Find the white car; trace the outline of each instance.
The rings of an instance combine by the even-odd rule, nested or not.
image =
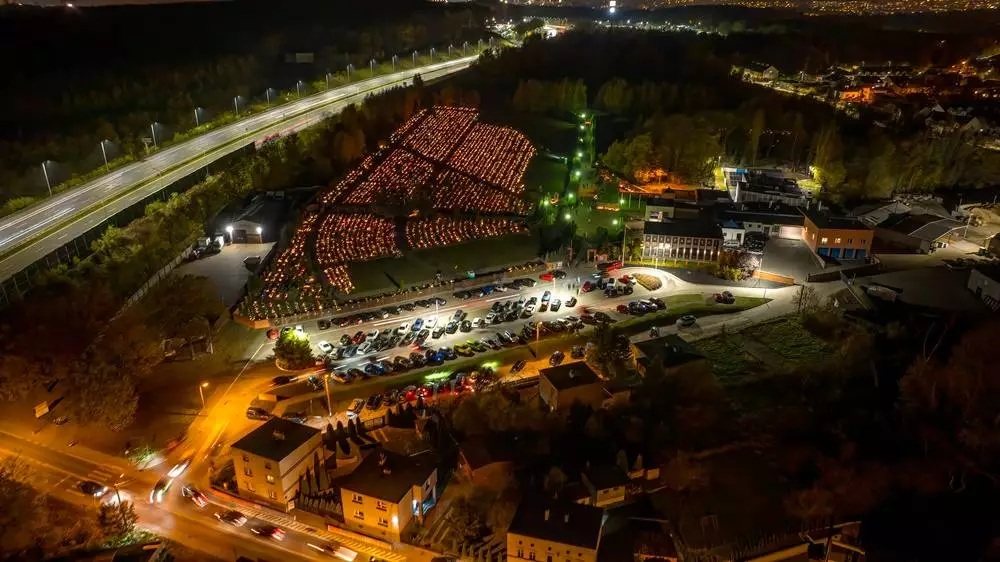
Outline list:
[[[409,328],[409,326],[410,326],[408,322],[402,322],[396,330],[396,334],[401,335],[405,334]]]
[[[380,332],[378,329],[374,329],[369,332],[368,333],[366,337],[367,340],[373,340],[377,338],[379,336]]]
[[[334,349],[333,345],[327,341],[323,340],[323,341],[318,342],[317,347],[325,354],[331,353]]]
[[[481,328],[484,326],[484,322],[482,318],[481,317],[477,317],[473,319],[471,324],[473,328]]]
[[[426,319],[424,324],[424,328],[429,330],[433,330],[436,326],[438,321],[438,316],[433,316]]]
[[[497,316],[496,313],[491,311],[491,312],[487,313],[486,318],[486,322],[489,323],[493,323],[494,318]]]
[[[356,355],[363,355],[368,353],[371,349],[372,345],[372,341],[365,341],[357,347]]]

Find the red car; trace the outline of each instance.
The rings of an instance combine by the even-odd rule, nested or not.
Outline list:
[[[539,278],[540,280],[550,282],[554,281],[555,278],[554,275],[550,272],[540,275]]]
[[[366,340],[367,334],[363,331],[357,331],[352,338],[352,343],[356,345],[360,344]]]
[[[616,311],[623,314],[628,314],[628,308],[625,304],[621,304],[616,307]]]
[[[622,283],[627,285],[631,284],[631,280],[628,275],[624,275],[617,280],[621,282]]]
[[[583,293],[587,293],[593,290],[593,285],[588,281],[581,286],[581,292]]]

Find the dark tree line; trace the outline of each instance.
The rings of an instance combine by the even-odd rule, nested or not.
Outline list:
[[[99,142],[109,140],[109,157],[135,159],[144,153],[143,137],[151,138],[150,124],[156,122],[160,143],[196,126],[195,108],[204,108],[197,120],[202,123],[234,111],[233,97],[240,96],[243,109],[266,100],[265,89],[275,88],[270,101],[280,100],[279,91],[296,92],[296,81],[305,80],[307,92],[323,88],[326,72],[343,74],[348,63],[365,70],[371,57],[383,62],[398,52],[401,61],[409,62],[411,51],[436,46],[440,54],[449,45],[483,38],[482,18],[474,9],[424,5],[406,0],[344,6],[304,0],[281,4],[249,2],[120,7],[71,11],[8,7],[0,21],[0,44],[6,52],[31,52],[33,56],[10,58],[7,73],[18,77],[16,86],[0,91],[0,204],[19,195],[43,195],[46,189],[39,165],[48,159],[60,163],[49,172],[60,181],[104,164]],[[286,54],[313,53],[313,63],[293,64],[286,61]],[[41,35],[48,38],[43,46],[37,40]]]

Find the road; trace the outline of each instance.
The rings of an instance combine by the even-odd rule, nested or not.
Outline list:
[[[377,91],[409,83],[418,72],[424,80],[433,80],[465,69],[476,59],[475,55],[373,78],[294,101],[223,127],[158,152],[141,161],[130,164],[83,185],[61,193],[38,204],[0,220],[0,283],[126,208],[163,189],[174,182],[251,143],[277,133],[285,134],[307,127]]]

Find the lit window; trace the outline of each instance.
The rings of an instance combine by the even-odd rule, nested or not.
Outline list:
[[[354,514],[353,514],[355,518],[360,520],[364,520],[364,512],[359,509],[354,511]]]
[[[275,480],[274,476],[269,474],[270,475],[266,475],[266,478],[267,482],[272,484],[276,481]]]
[[[828,238],[826,237],[822,237],[820,242],[824,244],[828,242]]]
[[[254,487],[252,481],[247,480],[249,481],[246,482],[246,486],[248,490],[252,492],[254,491]]]
[[[837,244],[840,244],[841,242],[841,238],[837,237],[834,242]]]
[[[268,494],[271,499],[277,499],[277,495],[273,488],[270,488]]]
[[[252,477],[253,476],[252,471],[250,468],[251,467],[244,467],[244,472],[245,476],[250,477]]]
[[[388,519],[383,518],[379,516],[377,523],[378,526],[383,527],[388,527]]]
[[[352,494],[352,502],[358,504],[362,504],[363,502],[363,496],[359,494]]]
[[[381,501],[377,501],[376,504],[376,509],[380,511],[387,511],[387,507],[385,503]]]

